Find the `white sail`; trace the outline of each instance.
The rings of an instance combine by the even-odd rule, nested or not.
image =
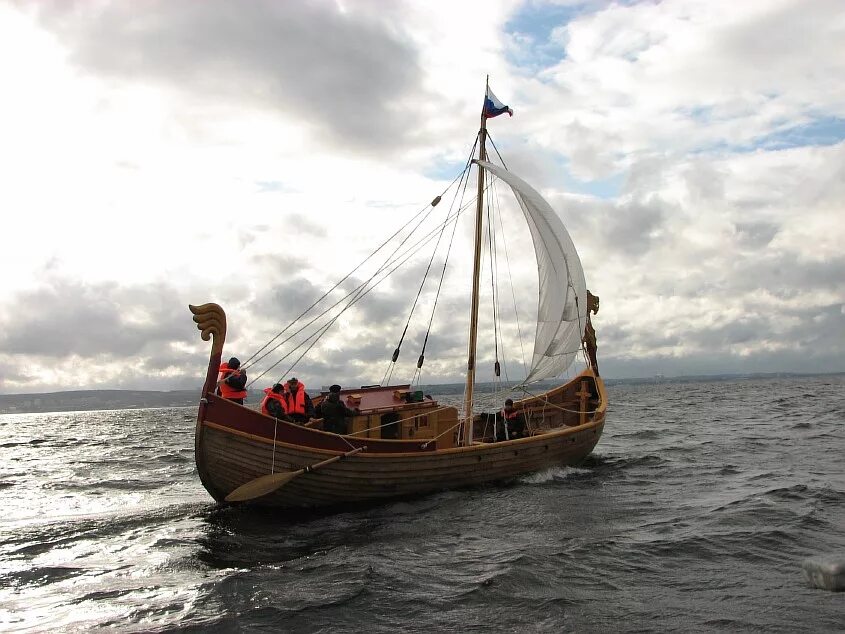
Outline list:
[[[511,188],[524,214],[532,236],[537,262],[539,282],[538,320],[531,368],[524,382],[528,383],[559,375],[571,365],[580,348],[586,322],[587,302],[586,284],[580,259],[569,235],[557,214],[540,194],[524,181],[506,169],[484,161],[476,161],[484,168],[508,184]]]

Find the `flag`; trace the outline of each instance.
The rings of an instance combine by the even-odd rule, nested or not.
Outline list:
[[[513,110],[509,107],[503,104],[493,93],[488,86],[486,90],[486,94],[484,103],[483,114],[484,118],[491,118],[507,112],[509,116],[513,116]]]

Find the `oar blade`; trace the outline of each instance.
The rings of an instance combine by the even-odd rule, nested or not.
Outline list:
[[[301,473],[301,470],[293,472],[280,472],[266,475],[252,480],[242,485],[231,492],[225,497],[225,502],[237,502],[250,500],[264,496],[276,490]]]

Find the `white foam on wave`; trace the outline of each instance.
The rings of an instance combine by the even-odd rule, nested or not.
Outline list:
[[[552,467],[548,469],[521,477],[519,481],[529,484],[541,484],[549,482],[565,480],[578,475],[591,473],[590,469],[568,466],[563,467]]]

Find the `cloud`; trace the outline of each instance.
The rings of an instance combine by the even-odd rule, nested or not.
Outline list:
[[[835,0],[817,0],[810,6],[802,2],[736,3],[704,1],[618,4],[574,12],[546,37],[559,46],[560,55],[536,79],[526,78],[521,89],[530,100],[531,112],[545,113],[537,123],[535,136],[550,147],[565,148],[574,174],[582,178],[603,178],[647,156],[676,156],[681,153],[728,148],[750,151],[771,143],[771,135],[785,133],[801,125],[824,130],[826,144],[843,139],[842,127],[832,124],[845,116],[845,91],[841,90],[845,61],[839,52],[841,5]],[[547,4],[528,5],[543,13]],[[764,72],[764,68],[778,68],[778,73]],[[796,41],[805,42],[797,53]]]
[[[89,285],[74,281],[58,279],[46,287],[19,294],[1,316],[3,325],[0,337],[0,347],[7,353],[59,358],[74,355],[84,357],[107,355],[114,357],[133,356],[166,343],[189,341],[188,332],[176,326],[183,314],[183,301],[173,289],[166,286],[135,288],[123,288],[113,283]]]
[[[179,389],[196,386],[208,353],[197,344],[198,336],[188,318],[184,296],[166,284],[122,286],[112,282],[88,284],[55,276],[31,291],[18,293],[11,301],[0,306],[0,348],[3,352],[5,370],[0,378],[0,387],[4,392],[87,387],[145,387],[151,389]]]
[[[43,3],[36,8],[41,22],[69,46],[73,62],[87,71],[122,82],[155,82],[195,98],[210,99],[230,109],[250,106],[308,121],[313,135],[333,144],[373,151],[387,151],[409,136],[400,103],[419,99],[421,94],[413,79],[419,76],[417,56],[397,22],[381,19],[376,11],[352,4],[342,10],[336,3],[326,1],[282,3],[258,0],[245,7],[219,0],[200,3],[175,3],[159,0],[139,6],[131,3]]]
[[[517,114],[488,122],[492,137],[511,168],[542,192],[560,214],[581,254],[589,289],[603,298],[596,320],[601,367],[606,375],[841,368],[845,224],[845,63],[839,0],[750,3],[704,0],[626,3],[582,2],[485,2],[485,12],[453,2],[447,20],[441,3],[328,2],[231,4],[216,0],[202,3],[69,3],[0,5],[0,38],[14,54],[0,61],[9,88],[0,125],[4,221],[0,262],[11,272],[0,296],[0,344],[7,366],[2,391],[72,387],[194,386],[203,375],[208,352],[185,311],[186,301],[218,300],[230,315],[226,351],[245,359],[334,284],[445,186],[462,165],[478,121],[476,92],[487,72],[497,93]],[[334,380],[351,384],[378,382],[406,323],[433,241],[343,317],[294,369],[310,386]],[[511,271],[499,252],[501,358],[515,374],[524,353],[530,360],[538,291],[532,243],[519,211],[502,187],[498,193]],[[465,370],[472,209],[458,228],[426,353],[425,381],[461,381]],[[442,244],[406,336],[395,376],[413,375],[445,252]],[[479,368],[489,376],[494,358],[487,261],[484,257]],[[370,276],[395,242],[331,293],[332,303]],[[249,370],[253,379],[308,335],[310,330]],[[519,306],[520,329],[512,322],[513,301]]]

